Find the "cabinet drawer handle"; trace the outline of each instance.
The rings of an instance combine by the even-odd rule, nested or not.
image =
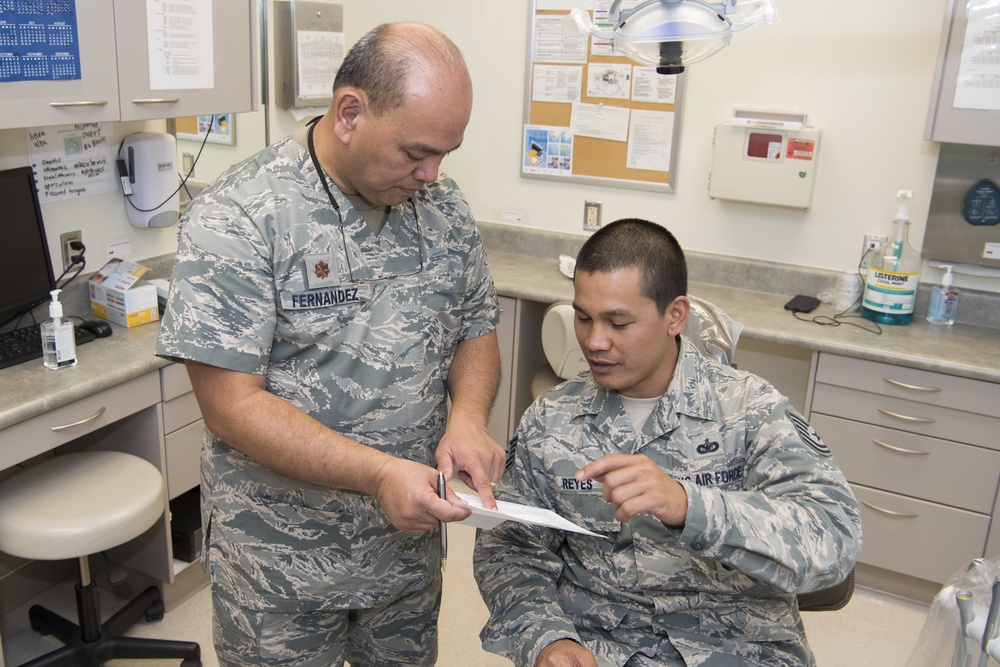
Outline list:
[[[931,452],[926,451],[907,449],[885,443],[876,439],[872,439],[873,443],[881,447],[900,453],[910,455],[927,455]]]
[[[922,418],[898,414],[881,408],[876,408],[879,412],[888,416],[896,418],[901,420],[920,423],[934,423],[936,420],[932,418]]]
[[[175,103],[179,101],[179,97],[175,97],[173,98],[145,98],[133,99],[130,101],[134,104],[154,104]]]
[[[107,100],[86,100],[82,101],[62,102],[51,102],[49,103],[51,107],[65,107],[88,106],[102,106],[107,105]]]
[[[51,427],[51,431],[60,431],[85,424],[98,418],[104,414],[106,407],[101,407],[95,414],[72,423]]]
[[[919,514],[894,511],[876,506],[866,501],[862,500],[862,504],[873,510],[887,515],[905,518],[918,518]]]
[[[882,379],[888,383],[901,388],[921,392],[938,392],[943,390],[939,387],[926,387],[908,384],[887,377]]]

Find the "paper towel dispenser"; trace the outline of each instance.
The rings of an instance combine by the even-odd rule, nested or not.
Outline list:
[[[283,109],[328,106],[332,100],[332,90],[335,76],[345,56],[345,43],[342,5],[302,0],[281,0],[273,3],[274,20],[275,102]]]

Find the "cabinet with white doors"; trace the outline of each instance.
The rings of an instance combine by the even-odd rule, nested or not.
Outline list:
[[[1000,473],[1000,386],[993,383],[821,352],[818,362],[812,396],[810,421],[832,451],[862,506],[863,546],[859,562],[888,571],[940,585],[973,558],[991,555],[987,545],[997,543],[997,535],[990,539]]]
[[[172,545],[172,517],[169,511],[169,501],[199,486],[199,467],[203,422],[183,365],[172,364],[0,430],[0,471],[12,472],[16,467],[29,466],[44,458],[76,451],[103,449],[125,451],[149,460],[164,476],[167,488],[163,518],[141,536],[106,553],[109,557],[127,568],[129,577],[114,590],[126,597],[134,596],[152,584],[162,589],[165,609],[171,609],[209,582],[198,561],[184,562],[174,557]],[[18,559],[0,554],[0,613],[39,592],[39,586],[45,583],[48,573],[24,577],[17,573],[36,571]],[[91,566],[101,570],[103,560],[91,557]]]
[[[155,88],[151,85],[150,46],[162,52],[163,44],[150,44],[146,2],[135,0],[85,0],[76,2],[76,13],[80,75],[77,79],[3,82],[0,98],[0,129],[114,121],[130,121],[249,111],[254,107],[254,51],[252,42],[254,9],[251,0],[212,0],[210,15],[203,15],[206,28],[202,44],[211,63],[196,58],[196,68],[204,75],[190,88]]]

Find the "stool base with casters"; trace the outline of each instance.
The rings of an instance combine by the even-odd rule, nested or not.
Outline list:
[[[158,587],[151,586],[134,598],[102,624],[100,618],[97,586],[92,580],[85,584],[77,583],[75,587],[77,609],[80,621],[78,625],[40,605],[34,605],[28,610],[31,629],[44,635],[52,635],[67,645],[27,663],[21,667],[98,667],[112,659],[150,659],[181,658],[181,667],[201,667],[200,646],[194,642],[128,637],[122,635],[143,617],[148,621],[160,620],[165,612]],[[86,557],[81,557],[81,583],[88,578]]]
[[[164,479],[156,467],[139,457],[117,451],[92,451],[60,455],[24,470],[0,482],[0,551],[25,559],[52,560],[77,559],[80,577],[75,589],[78,620],[77,624],[37,604],[28,611],[32,630],[58,638],[66,645],[27,663],[21,667],[99,667],[112,659],[180,659],[182,667],[202,667],[198,643],[122,636],[144,615],[147,621],[160,620],[165,613],[160,591],[155,585],[147,588],[102,624],[96,584],[91,580],[88,555],[99,553],[137,538],[160,521],[167,506]]]

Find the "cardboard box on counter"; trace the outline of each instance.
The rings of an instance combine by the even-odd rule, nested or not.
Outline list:
[[[159,316],[156,287],[140,279],[150,268],[135,263],[119,259],[112,259],[89,279],[88,284],[92,314],[126,327],[132,327],[158,320]]]

